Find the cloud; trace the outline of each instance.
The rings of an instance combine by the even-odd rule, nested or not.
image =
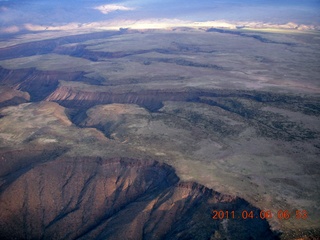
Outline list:
[[[110,4],[106,4],[108,5],[103,5],[93,8],[100,11],[101,13],[106,14],[107,14],[114,11],[131,11],[135,9],[133,8],[127,7],[122,5]]]
[[[77,23],[67,23],[69,24],[54,26],[39,25],[29,24],[24,24],[24,29],[31,31],[60,31],[75,30],[81,28],[81,24]]]
[[[0,33],[16,33],[20,31],[20,28],[17,26],[9,26],[11,27],[0,28]]]

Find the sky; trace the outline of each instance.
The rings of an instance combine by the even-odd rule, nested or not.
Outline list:
[[[17,26],[24,24],[48,25],[53,26],[66,24],[72,22],[83,23],[114,20],[112,21],[131,20],[154,19],[176,19],[192,21],[212,21],[216,20],[237,21],[256,21],[276,23],[282,23],[292,22],[306,24],[320,24],[320,0],[244,0],[240,1],[230,0],[108,0],[54,0],[0,0],[0,27]]]

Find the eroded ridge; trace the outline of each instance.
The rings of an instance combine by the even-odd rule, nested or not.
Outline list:
[[[0,193],[0,206],[1,210],[0,225],[0,239],[187,239],[199,237],[206,239],[217,236],[226,237],[232,239],[273,239],[277,238],[265,220],[257,219],[242,221],[235,219],[213,220],[212,215],[212,209],[227,210],[240,212],[244,209],[249,209],[257,212],[258,210],[240,198],[218,193],[199,184],[191,182],[180,182],[172,167],[150,160],[143,161],[139,160],[119,158],[112,159],[92,158],[71,158],[59,157],[55,160],[39,164],[24,173]]]

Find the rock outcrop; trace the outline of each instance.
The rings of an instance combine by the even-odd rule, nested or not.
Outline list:
[[[46,101],[52,101],[57,102],[62,105],[66,107],[71,107],[76,108],[83,107],[91,107],[95,105],[102,104],[119,103],[123,103],[136,104],[144,107],[152,111],[159,109],[162,105],[162,101],[186,101],[191,99],[197,96],[197,92],[193,92],[185,90],[173,91],[175,90],[143,90],[134,92],[126,91],[114,91],[110,90],[93,92],[95,91],[78,90],[78,89],[66,86],[61,86],[55,91],[46,98]]]
[[[0,89],[0,108],[8,106],[17,105],[19,104],[28,102],[30,99],[30,95],[26,92],[22,92],[9,87],[3,86]]]
[[[0,67],[0,77],[1,75],[0,84],[2,85],[9,86],[17,90],[28,92],[31,98],[31,101],[41,101],[57,88],[60,80],[64,80],[71,81],[80,78],[83,74],[80,72],[72,72],[70,73],[54,71],[43,71],[37,70],[33,68],[29,69],[18,69],[20,70],[5,69]]]
[[[238,214],[245,209],[255,212],[259,211],[243,200],[232,196],[224,195],[193,182],[180,182],[173,169],[168,165],[149,160],[85,158],[71,158],[59,157],[54,160],[39,163],[25,171],[3,188],[0,193],[0,239],[7,239],[206,239],[218,237],[232,239],[275,239],[276,235],[271,231],[267,222],[260,219],[252,219],[245,221],[237,219],[226,219],[216,220],[212,219],[212,210],[234,211]],[[14,171],[9,174],[1,176],[2,184],[14,175]],[[10,154],[2,155],[2,161],[10,161]]]

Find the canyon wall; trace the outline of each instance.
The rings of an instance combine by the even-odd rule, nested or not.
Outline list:
[[[58,157],[53,160],[35,164],[20,175],[0,192],[0,239],[7,239],[207,239],[219,236],[224,238],[253,239],[272,239],[276,237],[265,220],[252,219],[244,221],[237,219],[226,219],[216,220],[212,219],[212,210],[235,211],[237,215],[244,209],[250,208],[257,212],[259,211],[240,198],[221,194],[196,183],[188,182],[180,182],[172,167],[150,160],[87,158],[72,158]],[[6,174],[2,179],[11,178],[18,171],[11,171],[11,174]],[[13,154],[6,154],[7,161],[18,157]]]

